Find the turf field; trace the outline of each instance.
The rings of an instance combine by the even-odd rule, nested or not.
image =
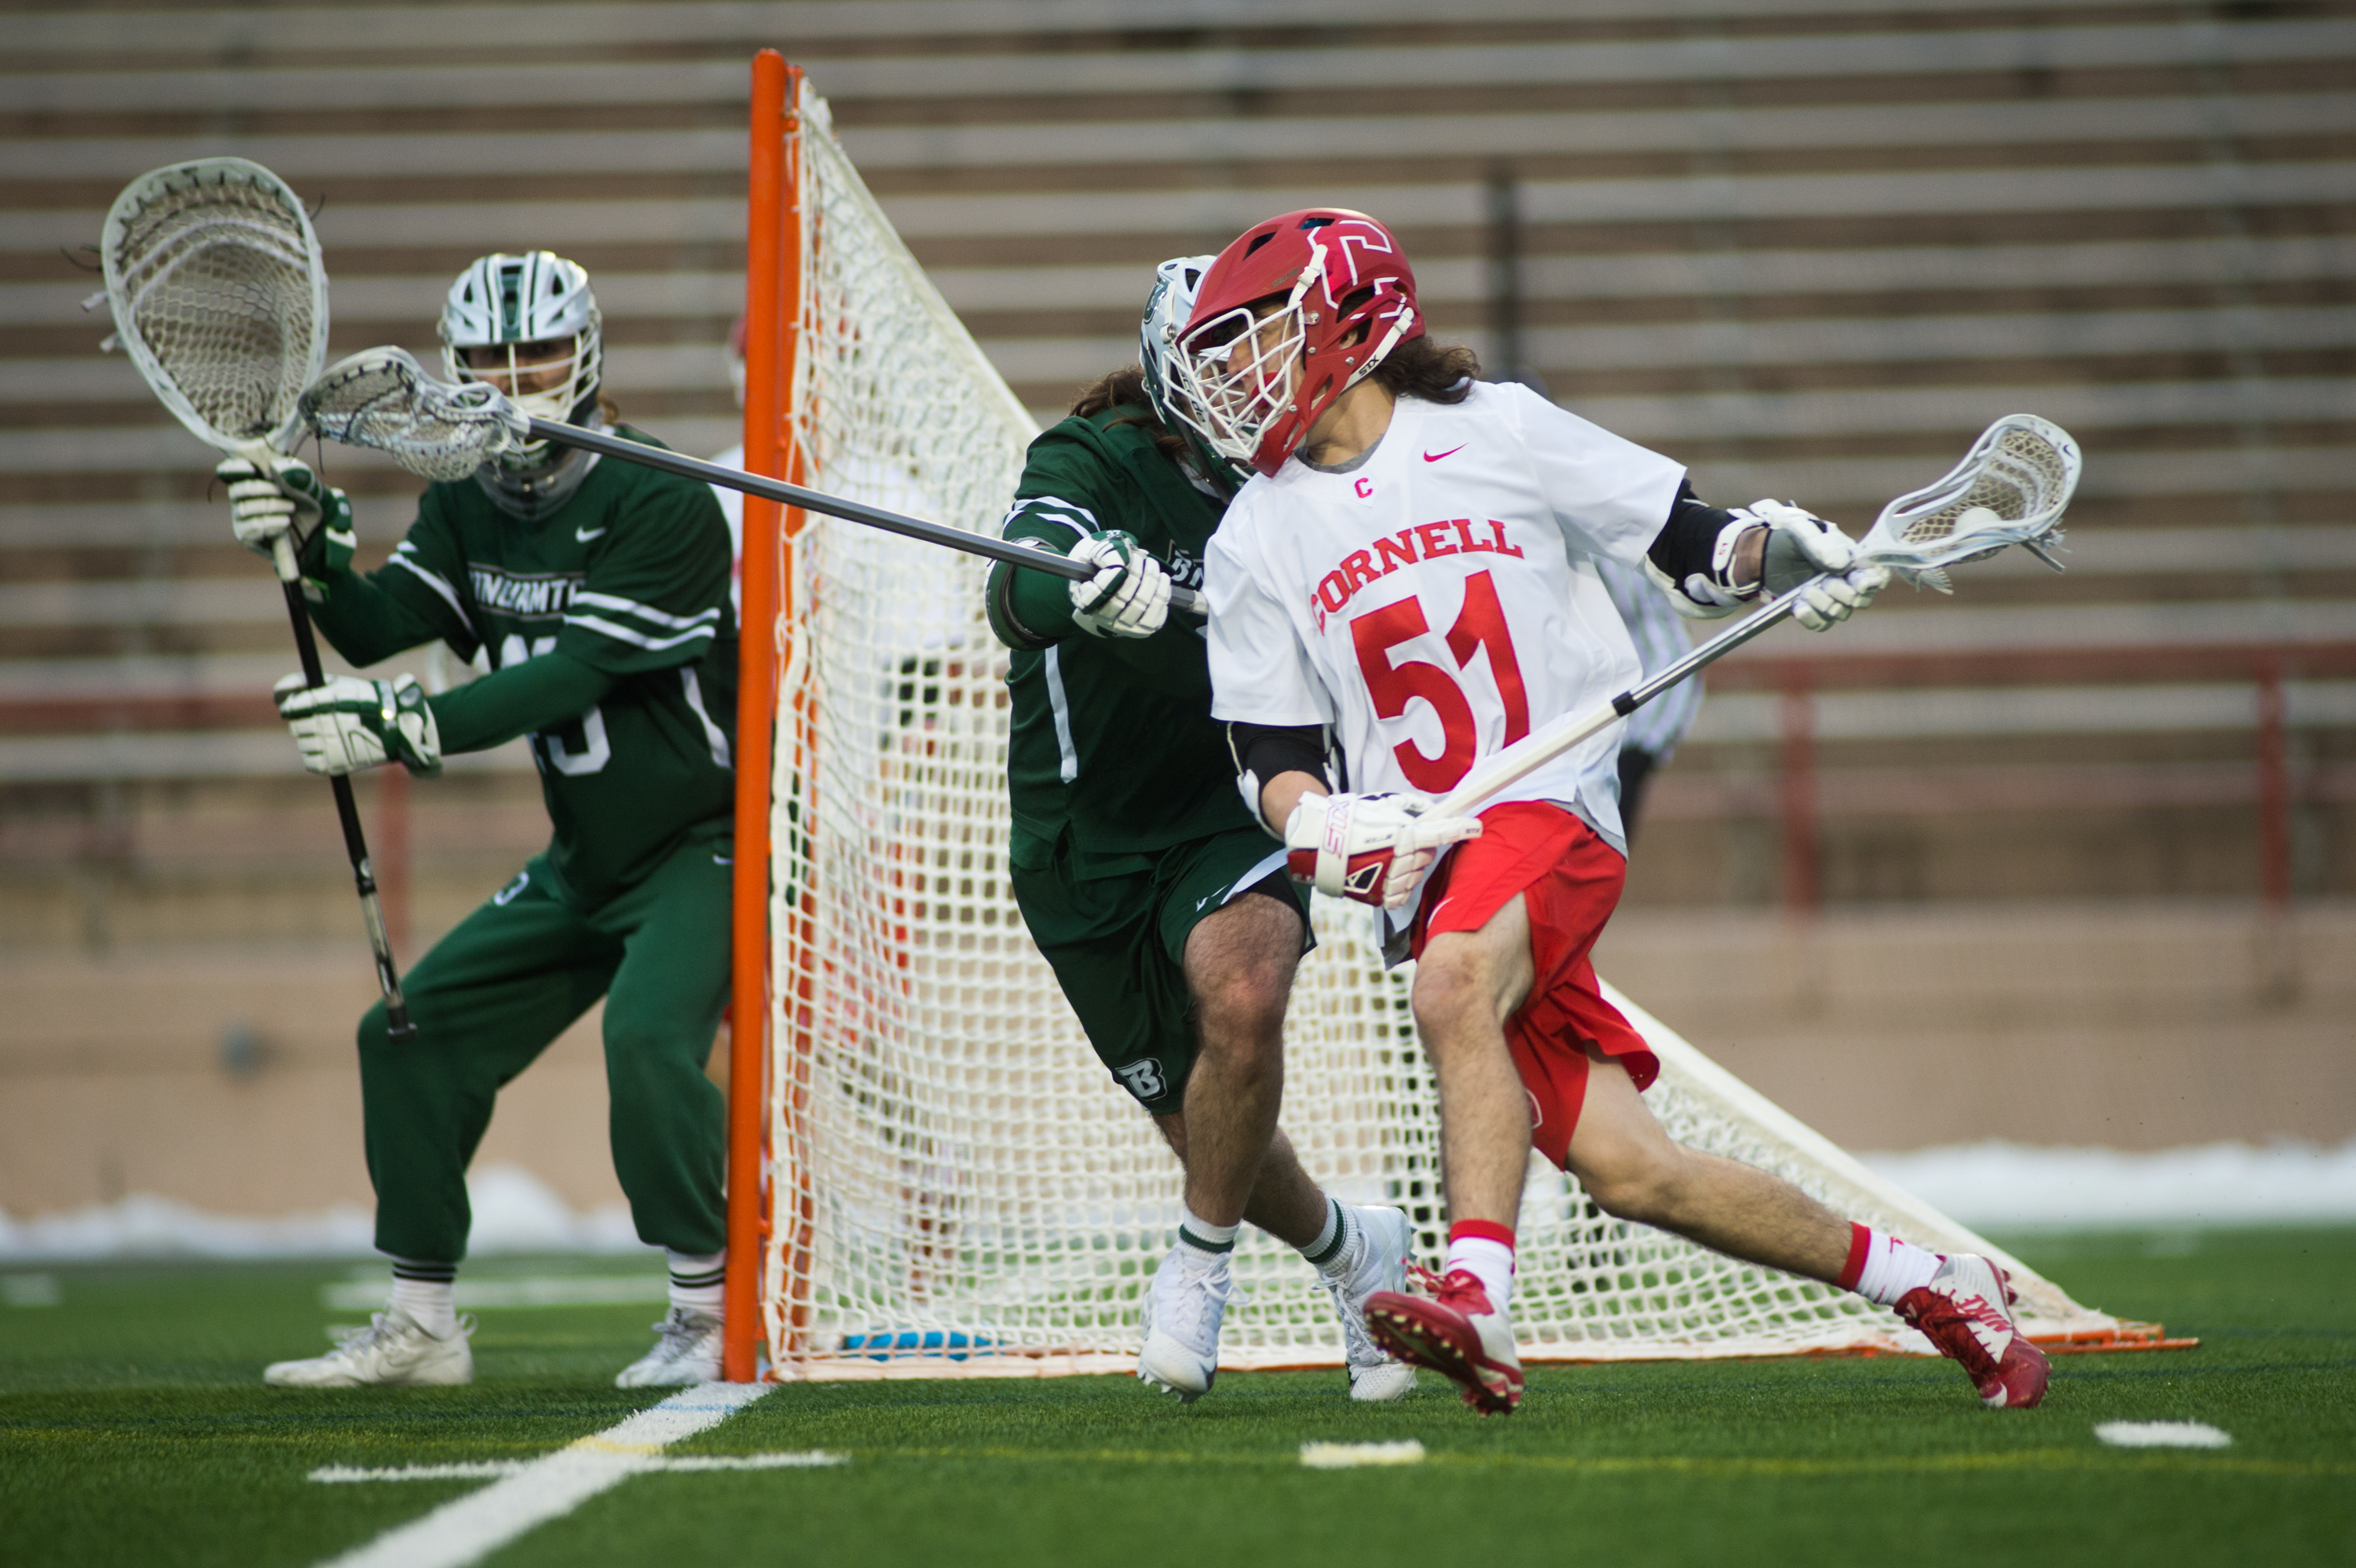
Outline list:
[[[1301,1564],[1809,1563],[2346,1563],[2356,1560],[2356,1228],[2016,1239],[2017,1250],[2083,1299],[2203,1339],[2194,1352],[2060,1359],[2042,1410],[1985,1412],[1950,1365],[1906,1360],[1666,1364],[1537,1370],[1518,1416],[1483,1423],[1432,1386],[1396,1407],[1353,1409],[1337,1373],[1233,1375],[1191,1412],[1162,1403],[1127,1379],[792,1386],[666,1451],[675,1456],[832,1451],[840,1467],[638,1474],[520,1537],[488,1561],[661,1568],[691,1563]],[[318,1484],[312,1470],[525,1460],[617,1424],[657,1399],[611,1388],[611,1372],[646,1346],[654,1304],[482,1307],[474,1387],[316,1393],[261,1388],[264,1361],[324,1345],[323,1326],[363,1315],[322,1304],[349,1264],[0,1269],[0,1563],[298,1564],[330,1557],[493,1483],[478,1478]],[[2224,1450],[2126,1450],[2097,1442],[2097,1423],[2204,1421],[2232,1435]],[[1313,1470],[1300,1465],[1301,1444],[1410,1439],[1429,1454],[1417,1467]],[[646,1266],[602,1259],[485,1264],[467,1277],[616,1276]]]

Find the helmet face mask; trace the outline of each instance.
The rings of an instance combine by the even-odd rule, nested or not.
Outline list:
[[[584,270],[546,251],[519,255],[497,253],[481,258],[461,272],[450,290],[438,325],[445,372],[454,383],[489,382],[531,418],[595,427],[602,376],[602,318]],[[528,519],[552,510],[571,496],[595,464],[595,455],[542,442],[529,443],[485,465],[476,477],[506,511]]]
[[[1414,278],[1396,240],[1379,221],[1346,209],[1305,209],[1256,225],[1223,251],[1202,283],[1195,311],[1180,337],[1181,353],[1173,357],[1174,411],[1224,457],[1269,475],[1277,472],[1327,409],[1403,343],[1425,332],[1415,306]]]
[[[1179,338],[1194,311],[1200,284],[1215,258],[1205,255],[1172,259],[1160,264],[1140,327],[1140,360],[1147,400],[1162,424],[1184,437],[1198,477],[1223,494],[1229,494],[1249,475],[1249,468],[1216,449],[1206,437],[1205,422],[1182,389],[1187,379]]]

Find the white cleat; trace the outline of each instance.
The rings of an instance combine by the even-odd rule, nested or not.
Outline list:
[[[722,1373],[723,1320],[721,1315],[698,1309],[673,1307],[665,1318],[652,1326],[659,1335],[655,1346],[643,1357],[622,1371],[615,1379],[616,1387],[684,1386],[720,1381]]]
[[[346,1334],[336,1350],[317,1358],[269,1364],[263,1374],[266,1384],[283,1387],[326,1388],[467,1384],[473,1380],[473,1367],[469,1339],[476,1320],[470,1316],[461,1317],[453,1334],[437,1338],[397,1307],[374,1315],[369,1326]]]
[[[1367,1300],[1378,1292],[1405,1290],[1407,1258],[1412,1245],[1412,1227],[1406,1213],[1392,1207],[1344,1207],[1354,1231],[1347,1270],[1324,1278],[1344,1328],[1351,1399],[1365,1403],[1396,1401],[1414,1390],[1415,1369],[1387,1353],[1369,1331],[1366,1319]]]
[[[1136,1375],[1148,1385],[1167,1391],[1183,1403],[1192,1403],[1207,1392],[1215,1378],[1219,1331],[1225,1306],[1235,1294],[1229,1253],[1205,1254],[1196,1248],[1176,1245],[1156,1271],[1143,1311],[1144,1341]]]

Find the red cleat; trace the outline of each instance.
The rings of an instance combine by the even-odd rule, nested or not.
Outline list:
[[[1899,1316],[1931,1340],[1939,1352],[1960,1364],[1973,1381],[1983,1403],[1993,1408],[2030,1408],[2042,1402],[2051,1371],[2045,1354],[2020,1334],[2009,1308],[2013,1295],[2004,1273],[1985,1257],[1957,1253],[1945,1259],[1929,1285],[1909,1291],[1894,1307]]]
[[[1434,1370],[1460,1385],[1462,1400],[1479,1414],[1511,1413],[1523,1397],[1524,1379],[1507,1313],[1493,1307],[1483,1286],[1471,1272],[1460,1269],[1440,1277],[1418,1265],[1414,1273],[1434,1294],[1428,1297],[1380,1291],[1368,1297],[1365,1315],[1369,1331],[1382,1347],[1405,1363]]]

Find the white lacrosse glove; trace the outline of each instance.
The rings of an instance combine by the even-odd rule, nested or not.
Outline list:
[[[315,773],[340,775],[398,761],[413,774],[430,776],[440,773],[442,761],[437,722],[419,681],[405,674],[388,681],[330,676],[320,688],[308,688],[303,676],[294,673],[281,679],[273,688],[278,709],[294,736],[305,767]]]
[[[1810,631],[1821,632],[1869,605],[1890,579],[1887,569],[1859,560],[1856,544],[1836,526],[1794,506],[1764,498],[1733,513],[1734,517],[1770,529],[1763,553],[1760,585],[1769,596],[1777,596],[1809,584],[1794,614]]]
[[[348,567],[356,543],[349,499],[342,490],[325,485],[308,465],[292,457],[273,457],[267,472],[242,458],[231,457],[218,464],[215,475],[227,485],[234,533],[239,542],[265,559],[273,559],[278,538],[288,537],[298,554],[314,534],[324,530],[323,552],[313,566],[331,571]]]
[[[1480,837],[1483,827],[1476,817],[1430,816],[1436,803],[1424,797],[1401,794],[1303,795],[1288,819],[1284,835],[1290,873],[1295,880],[1312,882],[1317,891],[1386,908],[1401,908],[1441,847]]]
[[[1115,530],[1093,533],[1067,552],[1068,559],[1095,570],[1094,577],[1068,583],[1076,624],[1092,635],[1141,639],[1156,634],[1166,623],[1173,588],[1165,568],[1128,532]]]

